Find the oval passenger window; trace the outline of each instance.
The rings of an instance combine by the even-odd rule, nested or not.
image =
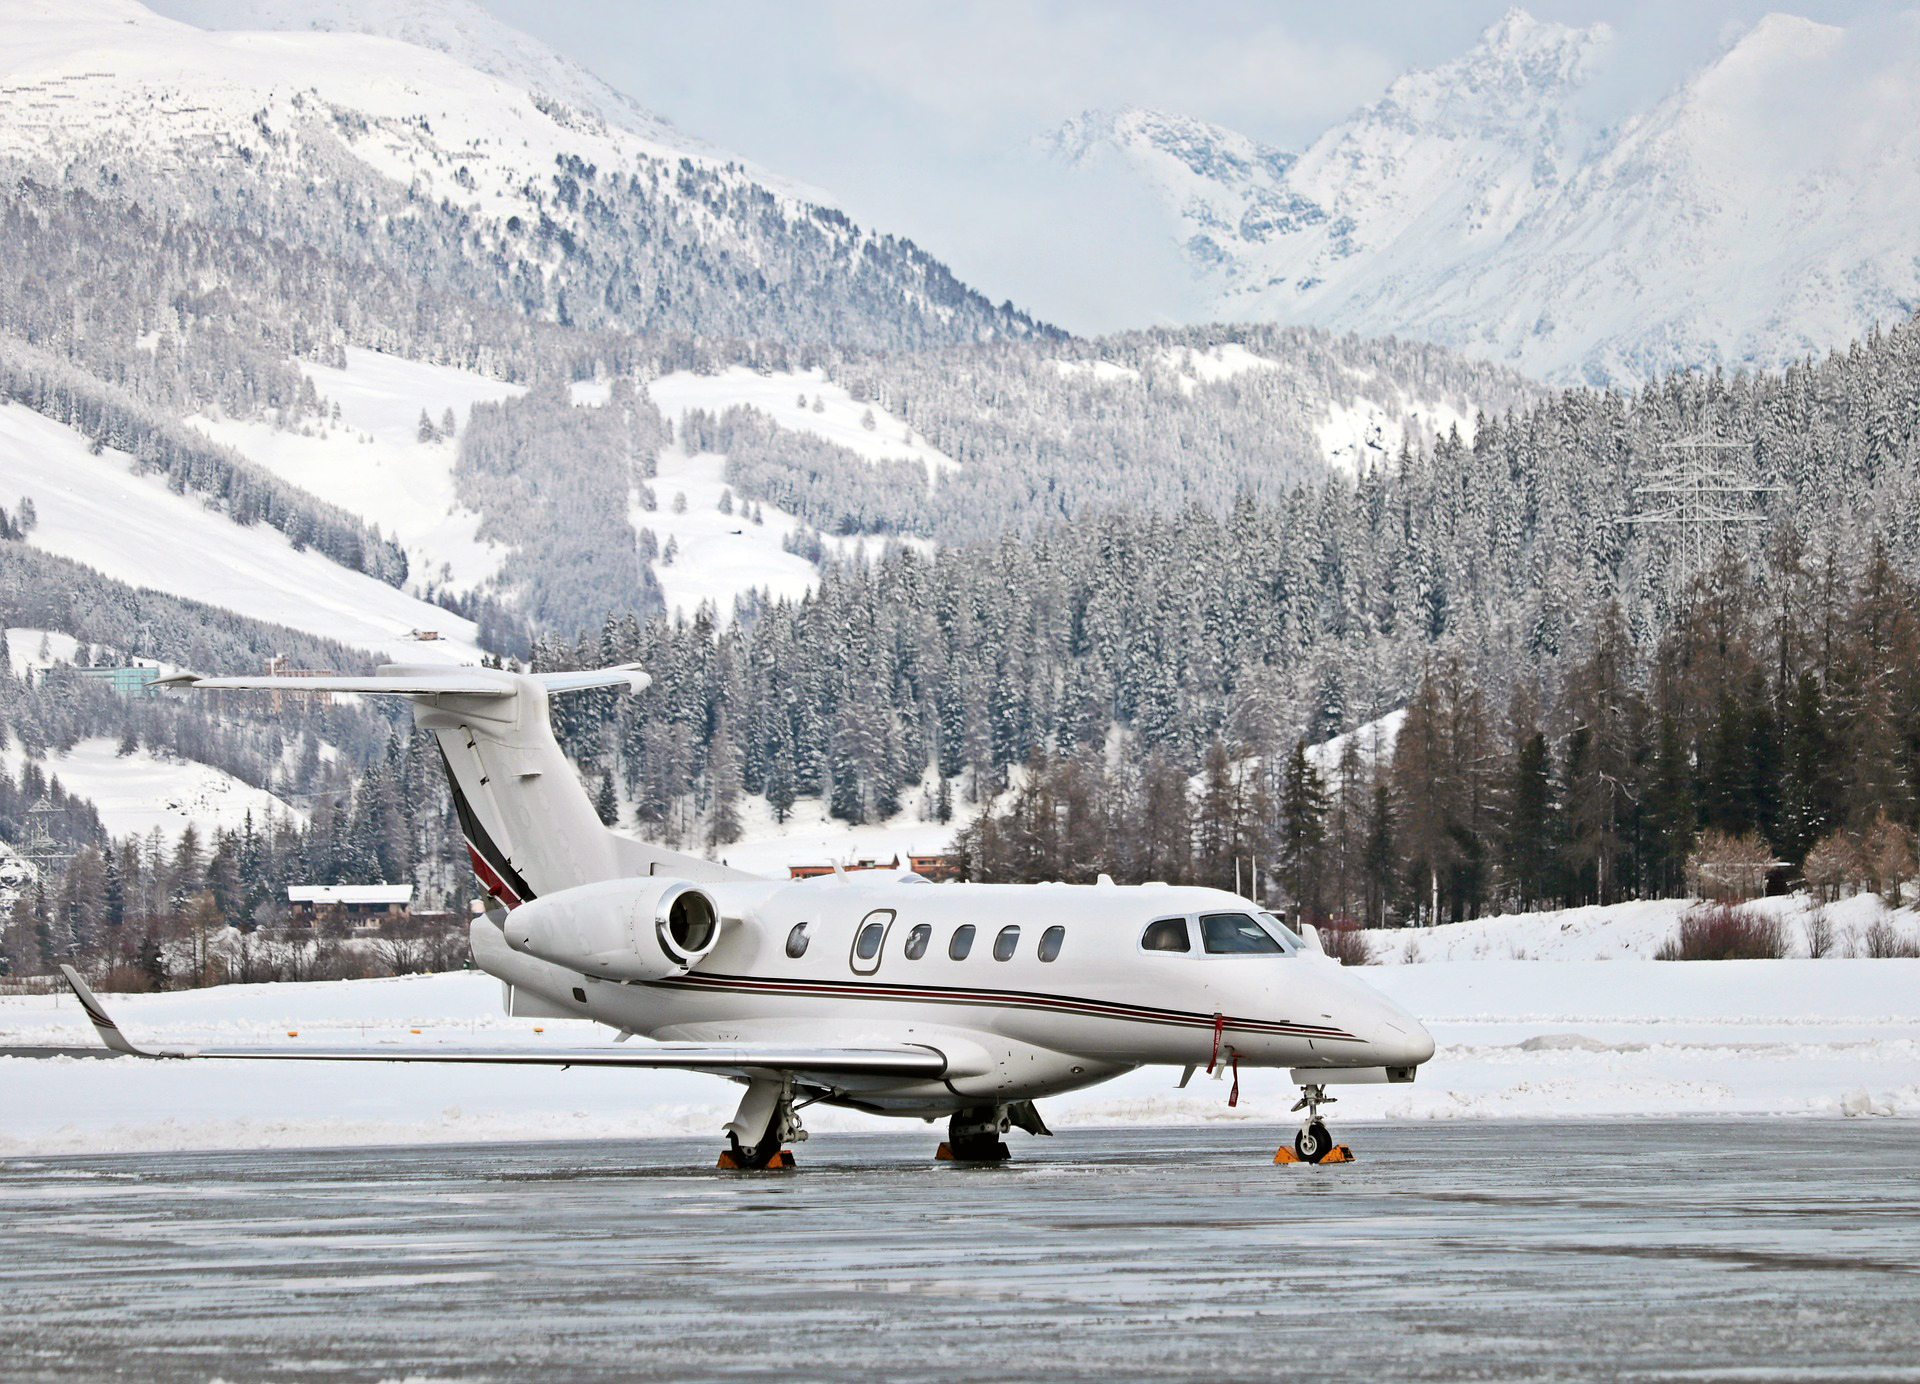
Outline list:
[[[915,962],[924,956],[930,939],[932,928],[924,923],[912,927],[904,945],[904,958]]]
[[[789,959],[800,959],[806,952],[810,938],[807,931],[809,924],[803,921],[793,926],[786,940],[785,953]]]
[[[1047,928],[1043,933],[1039,943],[1037,955],[1040,962],[1052,962],[1058,957],[1064,937],[1064,930],[1062,926],[1055,925]]]
[[[1019,925],[1008,925],[1001,930],[995,940],[993,951],[994,958],[998,961],[1008,961],[1014,954],[1021,931]]]
[[[866,924],[860,931],[856,945],[856,956],[862,960],[871,960],[876,956],[886,930],[885,924],[880,922]]]
[[[956,961],[965,960],[970,951],[976,932],[974,925],[968,924],[956,929],[950,941],[949,958]]]

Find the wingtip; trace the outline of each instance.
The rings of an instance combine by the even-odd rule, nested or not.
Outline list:
[[[127,1055],[144,1055],[127,1040],[93,994],[89,986],[72,966],[62,963],[59,967],[87,1017],[105,1046],[115,1052]]]

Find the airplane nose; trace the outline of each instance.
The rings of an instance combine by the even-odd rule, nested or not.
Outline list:
[[[1410,1016],[1403,1013],[1380,1022],[1370,1044],[1380,1057],[1383,1066],[1416,1066],[1429,1060],[1434,1055],[1435,1045],[1431,1036],[1424,1026]]]

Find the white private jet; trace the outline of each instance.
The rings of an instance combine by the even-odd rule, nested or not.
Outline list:
[[[123,1035],[77,973],[65,972],[102,1041],[118,1052],[146,1057],[385,1061],[694,1069],[745,1085],[720,1164],[745,1169],[793,1165],[786,1144],[806,1139],[797,1112],[818,1101],[875,1113],[951,1121],[942,1155],[961,1162],[1004,1160],[1009,1128],[1048,1133],[1032,1102],[1154,1064],[1233,1073],[1236,1098],[1240,1067],[1286,1067],[1303,1091],[1293,1159],[1343,1158],[1318,1115],[1329,1083],[1410,1081],[1435,1048],[1423,1025],[1269,914],[1234,893],[1198,887],[935,884],[911,873],[774,881],[627,838],[603,827],[548,724],[549,696],[588,689],[646,687],[638,667],[526,675],[493,670],[390,666],[373,676],[173,678],[176,687],[402,695],[440,745],[475,873],[498,905],[471,925],[474,963],[502,981],[510,1015],[592,1019],[620,1030],[615,1045],[584,1048],[139,1048]]]

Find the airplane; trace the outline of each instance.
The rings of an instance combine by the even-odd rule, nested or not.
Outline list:
[[[62,968],[100,1039],[117,1053],[156,1058],[381,1061],[693,1069],[744,1085],[719,1165],[744,1171],[794,1166],[787,1145],[807,1139],[799,1113],[814,1102],[949,1125],[939,1156],[964,1164],[1007,1159],[1005,1132],[1049,1133],[1034,1103],[1152,1064],[1233,1076],[1236,1102],[1240,1068],[1288,1068],[1305,1116],[1283,1162],[1345,1161],[1321,1117],[1328,1084],[1410,1082],[1435,1047],[1421,1022],[1324,955],[1311,928],[1299,932],[1238,894],[1200,886],[934,883],[912,873],[850,872],[781,882],[636,840],[604,827],[549,725],[550,698],[593,689],[643,690],[651,680],[636,664],[583,672],[522,673],[482,668],[387,665],[371,676],[169,677],[166,687],[399,695],[439,745],[474,872],[493,901],[470,925],[473,963],[501,981],[510,1016],[587,1018],[619,1030],[612,1045],[557,1049],[485,1047],[139,1047],[124,1036],[77,972]]]

